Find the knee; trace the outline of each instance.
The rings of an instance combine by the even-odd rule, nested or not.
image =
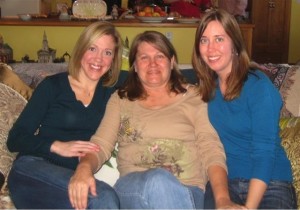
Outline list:
[[[108,184],[101,181],[97,181],[97,195],[96,197],[91,195],[89,195],[89,209],[119,209],[120,207],[119,197],[118,196],[114,189],[109,185]]]
[[[35,171],[41,168],[36,166],[40,161],[41,163],[42,158],[31,156],[21,156],[13,162],[11,171],[12,170],[15,171],[17,173],[24,174],[25,176],[29,172]]]
[[[148,171],[145,176],[146,178],[148,187],[160,187],[158,188],[164,187],[162,188],[170,186],[175,183],[179,183],[179,182],[175,176],[165,169],[157,168],[158,169],[153,169]]]
[[[120,178],[117,182],[114,187],[120,195],[120,193],[126,193],[130,192],[133,193],[142,194],[146,192],[153,192],[151,191],[157,192],[158,190],[162,190],[162,191],[166,190],[175,185],[180,185],[180,183],[175,176],[166,170],[164,169],[159,168],[155,169],[151,169],[146,171],[140,172],[134,172],[125,176]]]
[[[102,197],[109,197],[113,200],[118,200],[118,196],[113,187],[106,183],[102,181],[98,181],[97,179],[97,194],[101,196]]]

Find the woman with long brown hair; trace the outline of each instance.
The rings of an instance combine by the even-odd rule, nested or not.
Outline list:
[[[296,208],[295,193],[292,183],[292,176],[291,165],[281,144],[281,140],[279,136],[279,119],[282,100],[279,92],[264,73],[252,66],[243,42],[243,38],[238,24],[233,16],[223,10],[213,10],[205,15],[201,20],[196,32],[193,56],[193,66],[199,78],[199,87],[200,97],[208,103],[208,112],[210,121],[217,131],[224,146],[227,160],[229,189],[231,200],[250,209],[285,209]],[[205,202],[206,208],[215,208],[213,195],[214,185],[211,183],[207,186]]]

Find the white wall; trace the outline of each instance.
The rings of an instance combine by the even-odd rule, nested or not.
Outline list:
[[[40,12],[40,0],[0,0],[1,14],[2,17],[7,16],[15,16],[18,14],[22,14],[26,13],[33,14],[39,14]]]

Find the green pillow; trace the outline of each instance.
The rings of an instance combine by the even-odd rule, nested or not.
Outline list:
[[[293,174],[293,183],[296,191],[297,197],[297,202],[299,206],[300,204],[300,151],[300,117],[291,117],[289,118],[281,118],[280,121],[280,135],[282,139],[282,145],[284,148],[291,163]]]

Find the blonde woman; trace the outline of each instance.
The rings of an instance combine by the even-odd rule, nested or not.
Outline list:
[[[68,195],[68,183],[76,168],[79,159],[85,156],[88,152],[100,150],[99,146],[89,141],[103,117],[107,101],[114,90],[114,85],[118,78],[121,61],[122,44],[119,34],[111,23],[97,22],[88,26],[81,34],[75,46],[69,64],[68,72],[62,73],[48,77],[41,82],[35,90],[27,105],[10,131],[7,143],[8,149],[12,152],[18,152],[18,156],[13,165],[8,178],[8,186],[13,202],[17,208],[26,209],[68,209],[72,208]],[[90,196],[87,208],[98,209],[119,208],[118,198],[113,189],[108,184],[98,181],[94,182],[98,186],[97,196]]]

